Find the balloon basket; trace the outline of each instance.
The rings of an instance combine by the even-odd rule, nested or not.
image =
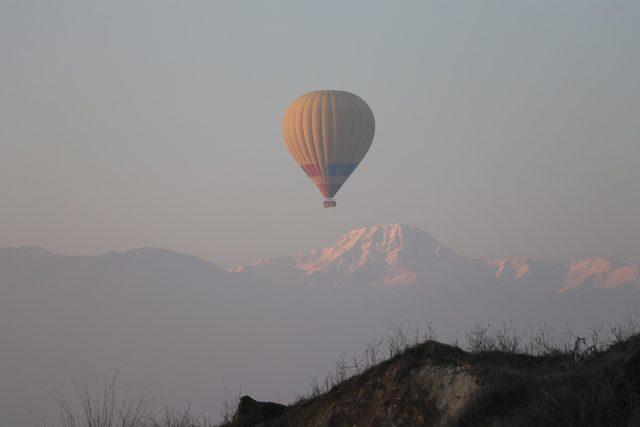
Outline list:
[[[326,199],[323,204],[324,206],[324,208],[336,207],[336,201],[332,199]]]

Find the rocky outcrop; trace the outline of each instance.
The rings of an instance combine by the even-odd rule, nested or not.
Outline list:
[[[285,405],[269,402],[259,402],[248,396],[241,396],[238,407],[233,419],[233,425],[237,427],[248,427],[260,424],[281,416],[285,411],[286,407]]]
[[[479,386],[470,365],[461,360],[452,364],[444,364],[433,358],[425,357],[427,348],[439,345],[438,353],[454,349],[437,343],[432,343],[401,357],[396,357],[334,387],[329,393],[308,399],[290,407],[280,415],[276,414],[271,418],[249,415],[257,413],[256,402],[246,396],[242,398],[232,425],[236,427],[252,425],[273,426],[370,426],[449,425],[455,421],[468,403],[476,396]],[[249,417],[256,420],[255,424],[245,424]],[[264,403],[260,405],[275,405]]]
[[[410,349],[335,386],[326,393],[305,399],[286,407],[278,404],[257,402],[247,396],[242,398],[231,427],[334,426],[338,427],[373,426],[389,427],[412,426],[526,426],[552,425],[575,426],[595,425],[620,426],[636,425],[640,418],[640,336],[636,336],[605,351],[595,353],[583,364],[575,365],[570,354],[557,353],[541,356],[495,352],[469,353],[458,348],[430,341]]]

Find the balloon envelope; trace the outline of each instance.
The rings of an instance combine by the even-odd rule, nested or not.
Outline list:
[[[325,198],[333,197],[365,156],[373,140],[375,125],[373,113],[367,104],[359,97],[351,93],[343,91],[324,90],[307,93],[294,100],[288,108],[282,121],[282,127],[285,143],[292,156],[318,188]]]

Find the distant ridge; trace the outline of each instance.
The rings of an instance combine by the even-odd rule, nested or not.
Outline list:
[[[413,225],[395,223],[354,229],[340,236],[334,245],[298,253],[288,257],[262,258],[251,264],[231,269],[235,276],[241,276],[265,284],[288,287],[313,286],[361,286],[389,288],[409,286],[431,286],[443,281],[461,283],[484,281],[495,279],[501,282],[516,282],[525,281],[532,286],[564,292],[586,287],[606,289],[628,286],[640,289],[640,266],[618,261],[594,257],[561,262],[536,261],[525,258],[506,258],[498,260],[473,259],[465,257],[439,242],[429,233]],[[173,262],[182,258],[187,265],[196,264],[214,269],[224,276],[226,271],[215,263],[196,257],[161,248],[143,247],[120,252],[109,252],[89,258],[112,257],[122,257],[155,260],[165,258]],[[39,246],[0,247],[0,258],[14,259],[59,256]]]
[[[24,257],[30,257],[45,256],[52,255],[52,253],[46,250],[41,247],[32,245],[34,246],[8,247],[0,248],[0,256],[15,257],[15,258]]]

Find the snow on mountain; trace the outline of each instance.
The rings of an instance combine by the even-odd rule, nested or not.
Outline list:
[[[468,284],[493,280],[506,281],[532,281],[540,288],[564,291],[585,286],[608,288],[629,285],[640,287],[640,267],[619,262],[596,258],[577,260],[570,263],[547,262],[516,258],[507,258],[500,260],[477,260],[464,257],[439,242],[428,233],[412,225],[398,224],[388,224],[353,230],[341,236],[335,245],[296,254],[290,257],[264,258],[250,265],[237,268],[233,271],[264,283],[293,286],[308,285],[334,285],[388,287],[401,287],[415,284],[433,286],[445,283]]]
[[[485,263],[490,266],[496,268],[495,276],[499,278],[507,276],[511,278],[517,279],[533,277],[534,275],[533,271],[528,259],[512,259],[506,258],[501,260],[489,260]]]
[[[572,261],[569,265],[565,280],[565,285],[560,291],[565,291],[587,285],[602,288],[613,288],[626,285],[634,285],[640,289],[640,266],[633,266],[625,263],[598,258],[589,258],[585,259]]]

